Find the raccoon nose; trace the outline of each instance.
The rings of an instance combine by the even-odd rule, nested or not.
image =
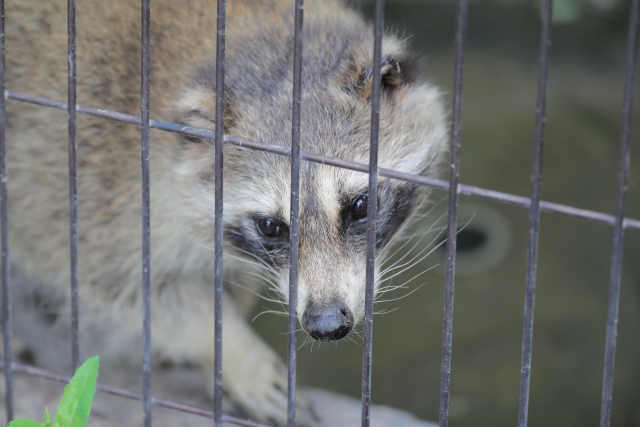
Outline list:
[[[339,301],[319,304],[312,303],[308,305],[302,317],[302,325],[305,330],[310,336],[319,341],[336,341],[345,337],[352,329],[354,322],[353,314],[345,304]]]

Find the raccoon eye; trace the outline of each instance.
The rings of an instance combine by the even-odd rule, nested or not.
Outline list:
[[[283,235],[283,227],[279,225],[271,219],[265,218],[261,218],[256,221],[257,227],[261,234],[269,238],[274,238],[279,237]]]
[[[357,221],[363,219],[367,217],[367,213],[368,207],[367,201],[368,197],[366,196],[359,196],[353,203],[351,209],[351,221]]]

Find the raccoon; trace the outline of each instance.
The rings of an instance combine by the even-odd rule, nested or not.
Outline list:
[[[373,64],[373,29],[362,16],[338,0],[308,0],[305,7],[302,83],[301,148],[306,151],[368,164],[373,67],[381,67],[382,93],[380,112],[379,166],[413,174],[435,174],[447,141],[446,114],[440,90],[424,80],[419,62],[409,53],[406,40],[387,33],[382,42],[382,64]],[[81,357],[97,353],[113,359],[137,358],[142,327],[141,310],[140,130],[137,126],[88,116],[77,116]],[[208,385],[213,371],[213,337],[214,143],[159,131],[151,131],[151,200],[152,350],[161,358],[201,365]],[[24,337],[42,366],[68,363],[66,346],[69,270],[67,112],[11,101],[7,108],[8,174],[11,261],[14,269],[17,299],[37,295],[38,307],[46,307],[49,344]],[[304,330],[318,341],[342,339],[363,316],[364,302],[368,174],[305,161],[301,165],[298,298],[297,315]],[[227,0],[224,133],[288,148],[291,139],[294,2],[281,0]],[[286,300],[288,294],[290,158],[229,145],[224,148],[224,275],[241,277],[241,286],[256,286],[254,275],[271,275]],[[151,11],[151,118],[214,131],[215,92],[216,4],[215,0],[153,0]],[[140,9],[137,1],[79,1],[77,7],[77,100],[79,104],[138,115],[140,102]],[[66,0],[6,0],[6,53],[7,89],[59,100],[67,99]],[[223,317],[223,371],[225,392],[255,419],[283,424],[286,419],[286,366],[250,328],[232,294],[233,285],[225,286]],[[409,183],[379,178],[376,248],[379,256],[425,195]],[[16,331],[24,330],[28,322],[17,319]],[[304,406],[301,418],[311,411]]]

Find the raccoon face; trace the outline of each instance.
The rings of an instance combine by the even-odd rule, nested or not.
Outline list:
[[[303,327],[313,338],[323,341],[342,339],[363,316],[364,306],[367,230],[367,175],[323,165],[307,164],[302,169],[299,228],[298,289],[297,312]],[[248,202],[251,191],[258,191],[256,187],[242,193],[248,204],[236,209],[237,200],[230,198],[228,210],[234,209],[235,221],[225,228],[225,240],[240,253],[256,258],[275,274],[282,296],[288,297],[289,273],[289,186],[283,185],[279,193],[253,195],[253,202]],[[411,214],[417,201],[417,189],[411,185],[380,179],[378,191],[378,210],[376,240],[376,254],[380,255],[393,236]],[[288,183],[288,174],[279,177],[283,183]],[[234,186],[234,192],[241,190]]]
[[[301,165],[297,315],[304,329],[316,340],[328,341],[342,339],[364,315],[368,174],[302,161]],[[357,42],[347,42],[339,55],[315,55],[312,38],[305,46],[301,124],[301,146],[303,150],[366,164],[369,160],[372,72],[373,68],[369,38],[360,38]],[[226,145],[224,155],[224,236],[226,244],[240,256],[256,260],[275,276],[284,299],[288,297],[290,174],[290,158]],[[443,152],[446,139],[446,117],[438,89],[408,74],[409,62],[403,43],[388,36],[383,44],[382,95],[380,113],[379,166],[416,174],[433,174]],[[236,62],[229,45],[225,91],[225,132],[247,139],[287,147],[291,140],[291,58],[266,58],[262,67],[244,68],[241,61]],[[183,145],[182,160],[179,166],[186,219],[197,235],[212,238],[214,212],[213,205],[213,145],[203,141],[188,141]],[[381,257],[387,245],[420,202],[420,189],[407,183],[381,178],[378,182],[378,214],[376,228],[376,258]],[[205,69],[180,102],[183,124],[213,129],[215,91],[211,85],[213,71]],[[270,51],[266,46],[251,51]],[[313,32],[311,23],[306,31]]]

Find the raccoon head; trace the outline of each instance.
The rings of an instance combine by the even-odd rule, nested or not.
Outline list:
[[[301,149],[307,151],[367,164],[369,160],[372,72],[376,66],[381,68],[382,92],[380,111],[379,166],[412,174],[433,174],[443,154],[446,138],[446,115],[439,90],[420,77],[403,41],[391,35],[384,38],[382,63],[373,64],[371,29],[359,21],[343,25],[334,18],[331,22],[311,21],[305,23],[305,42],[302,78]],[[297,315],[304,329],[315,339],[324,341],[342,339],[364,315],[368,174],[302,160],[301,165]],[[288,299],[289,265],[290,159],[284,156],[227,145],[224,152],[224,236],[226,244],[239,255],[258,262],[275,277],[283,297]],[[228,43],[225,88],[225,132],[242,138],[280,146],[291,146],[292,85],[292,53],[286,46],[274,47],[273,40],[292,42],[290,33],[283,38],[268,34],[258,37]],[[213,143],[191,139],[184,143],[181,168],[192,227],[200,238],[213,238]],[[377,260],[421,200],[422,190],[405,182],[380,178],[377,191],[378,211],[375,248]],[[214,66],[210,65],[202,69],[181,103],[184,124],[212,129],[215,112]],[[247,59],[243,52],[263,52],[262,56]]]

